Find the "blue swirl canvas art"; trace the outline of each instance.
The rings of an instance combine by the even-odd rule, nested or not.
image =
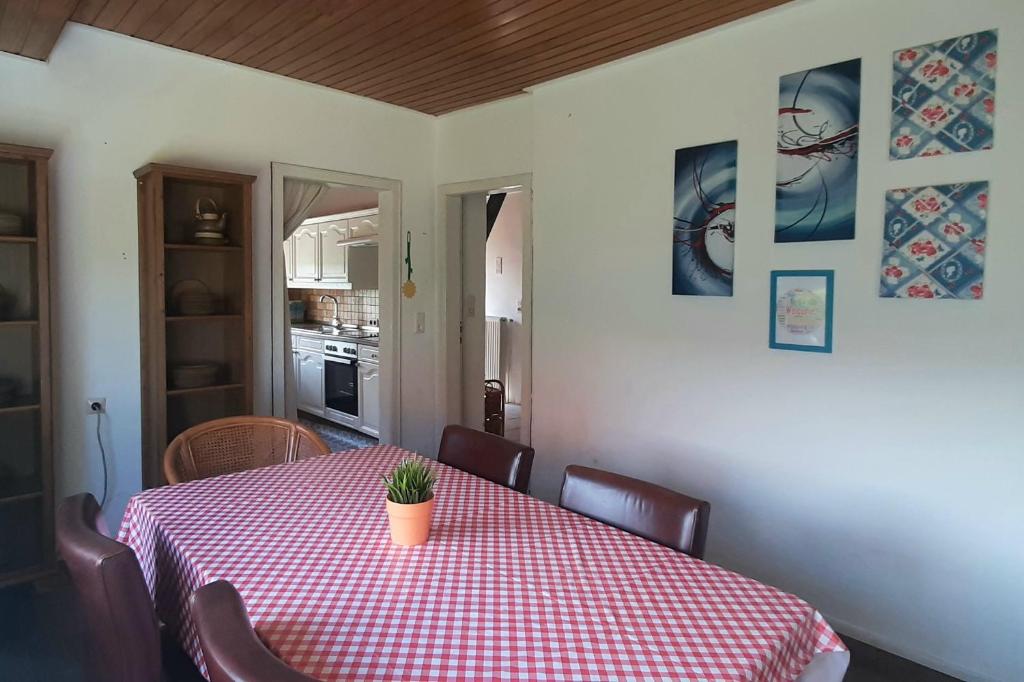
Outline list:
[[[729,141],[676,150],[675,156],[675,183],[674,194],[672,294],[679,295],[731,296],[733,291],[733,273],[736,201],[737,141]]]
[[[780,80],[778,115],[775,243],[854,239],[859,133],[860,86],[861,62],[856,59],[783,76]]]

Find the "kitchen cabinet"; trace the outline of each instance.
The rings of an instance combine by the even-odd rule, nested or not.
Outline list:
[[[377,250],[375,242],[353,246],[338,246],[338,241],[350,239],[356,236],[376,239],[379,219],[375,209],[310,219],[303,223],[285,243],[285,255],[288,288],[326,289],[378,289]]]
[[[299,348],[298,353],[296,377],[297,389],[297,409],[319,416],[324,416],[324,361],[322,352],[313,351]]]
[[[290,239],[293,244],[292,248],[294,255],[293,283],[300,285],[309,285],[314,286],[319,283],[320,269],[319,261],[320,255],[320,235],[318,226],[313,225],[299,227]]]
[[[359,356],[358,371],[359,389],[358,396],[360,417],[361,421],[360,430],[372,436],[379,437],[380,421],[380,380],[377,348],[359,346]],[[370,362],[371,358],[375,362]]]
[[[291,238],[283,242],[284,260],[285,263],[286,279],[289,286],[294,282],[294,242]]]
[[[342,246],[337,246],[337,242],[348,238],[348,220],[338,220],[319,224],[320,272],[320,283],[348,283],[348,247]]]

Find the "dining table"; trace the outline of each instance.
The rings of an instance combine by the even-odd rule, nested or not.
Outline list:
[[[158,615],[205,675],[205,668],[189,598],[200,586],[218,580],[230,581],[241,594],[254,629],[266,646],[289,666],[320,680],[722,680],[840,682],[850,657],[843,643],[816,609],[795,595],[429,459],[437,477],[431,535],[425,544],[406,548],[391,543],[382,476],[404,460],[421,456],[393,445],[380,445],[142,491],[129,500],[118,537],[135,551]]]

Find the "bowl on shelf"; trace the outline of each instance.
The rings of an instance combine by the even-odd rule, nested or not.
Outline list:
[[[185,389],[200,388],[215,385],[221,370],[221,365],[214,363],[173,364],[170,369],[171,385],[173,389]]]
[[[23,221],[21,216],[13,213],[0,212],[0,235],[20,235],[23,231]]]
[[[204,282],[196,279],[181,280],[172,287],[170,296],[174,309],[179,316],[201,316],[215,314],[218,310],[218,298],[212,293]]]
[[[0,407],[8,407],[14,404],[17,395],[18,383],[16,379],[0,377]]]

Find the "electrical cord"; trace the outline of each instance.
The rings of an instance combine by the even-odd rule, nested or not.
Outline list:
[[[101,436],[101,430],[102,412],[96,412],[96,437],[100,449],[103,472],[103,489],[102,498],[100,504],[101,509],[104,507],[108,496],[108,472],[107,459],[104,445]]]

